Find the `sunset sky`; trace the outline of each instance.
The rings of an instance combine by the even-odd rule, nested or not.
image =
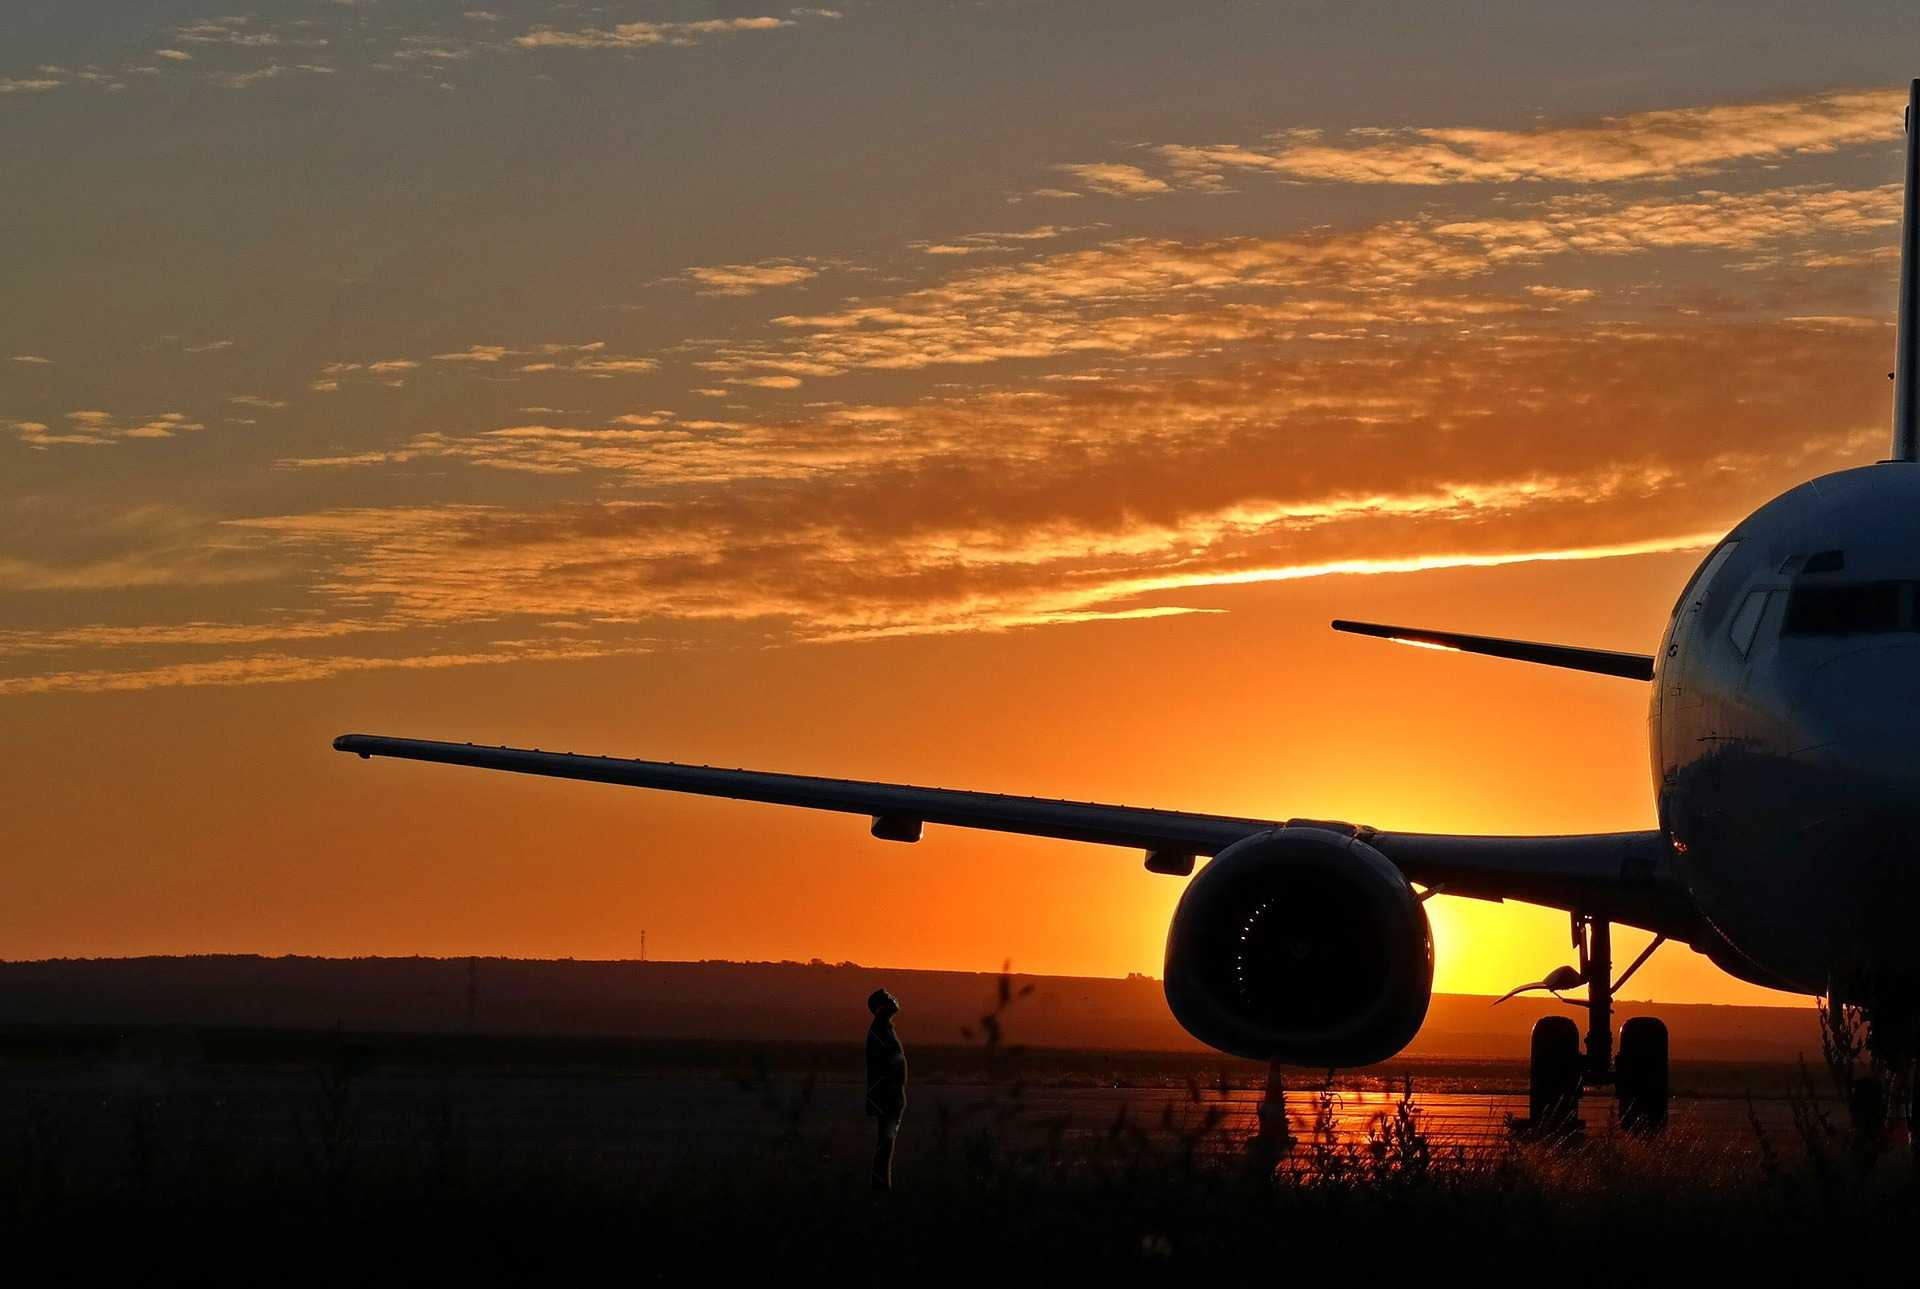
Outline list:
[[[636,956],[762,958],[1088,974],[1156,973],[1179,881],[1144,873],[1137,853],[937,829],[911,849],[869,840],[864,820],[336,755],[327,741],[346,730],[467,740],[1414,830],[1535,833],[1651,827],[1643,685],[1333,635],[1336,615],[1648,652],[1701,550],[1756,505],[1804,478],[1886,453],[1904,85],[1920,71],[1920,8],[1889,5],[872,3],[793,8],[731,3],[367,0],[7,1],[0,35],[0,958],[212,952]],[[1436,898],[1437,989],[1497,993],[1569,959],[1564,914]],[[1681,1001],[1779,1001],[1669,947],[1626,992]]]

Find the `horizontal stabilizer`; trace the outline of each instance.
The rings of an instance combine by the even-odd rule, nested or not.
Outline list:
[[[1377,637],[1416,646],[1439,648],[1644,681],[1653,679],[1654,659],[1649,655],[1584,648],[1342,620],[1332,622],[1334,630]]]

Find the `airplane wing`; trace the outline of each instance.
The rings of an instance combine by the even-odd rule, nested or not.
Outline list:
[[[360,755],[393,757],[873,816],[875,835],[887,840],[918,840],[917,824],[938,824],[1183,854],[1212,855],[1242,838],[1276,827],[1271,821],[987,793],[517,749],[348,734],[334,740],[334,749]]]
[[[1408,644],[1452,650],[1645,681],[1652,680],[1654,659],[1647,655],[1351,621],[1337,619],[1330,624],[1337,631],[1360,634]]]
[[[1287,826],[1314,826],[1354,836],[1379,850],[1414,882],[1454,894],[1494,900],[1513,899],[1584,912],[1686,939],[1698,925],[1692,906],[1673,874],[1664,839],[1658,831],[1554,837],[1476,837],[1387,832],[1306,818],[1282,821],[616,758],[356,734],[337,737],[333,748],[365,758],[383,756],[872,816],[872,835],[884,840],[918,841],[926,823],[1143,849],[1152,872],[1190,874],[1196,856],[1211,856],[1245,837]]]

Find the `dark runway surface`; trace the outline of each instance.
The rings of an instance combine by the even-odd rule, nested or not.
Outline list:
[[[720,1163],[792,1137],[856,1153],[872,1132],[858,1082],[785,1073],[745,1078],[673,1072],[372,1070],[341,1080],[314,1068],[116,1062],[0,1064],[0,1140],[53,1139],[77,1157],[110,1162],[134,1135],[185,1150],[194,1141],[219,1140],[240,1153],[270,1157],[305,1148],[329,1134],[346,1133],[360,1150],[410,1152],[456,1136],[466,1149],[500,1158],[608,1164],[643,1171]],[[1157,1086],[1064,1086],[951,1083],[913,1086],[900,1148],[903,1168],[940,1137],[990,1119],[1071,1143],[1122,1131],[1171,1142],[1185,1135],[1206,1150],[1238,1150],[1255,1130],[1260,1092],[1248,1087],[1200,1087],[1168,1080]],[[1784,1151],[1794,1139],[1792,1109],[1775,1082],[1755,1080],[1767,1093],[1675,1098],[1665,1143],[1729,1162],[1760,1155],[1762,1134]],[[1508,1116],[1527,1112],[1524,1095],[1443,1089],[1448,1081],[1437,1078],[1435,1090],[1413,1092],[1421,1126],[1438,1151],[1476,1156],[1508,1141]],[[1381,1078],[1331,1091],[1331,1121],[1340,1140],[1359,1143],[1400,1098]],[[1287,1099],[1296,1135],[1311,1134],[1321,1094],[1307,1079]],[[1611,1096],[1590,1092],[1580,1112],[1590,1137],[1618,1130]]]

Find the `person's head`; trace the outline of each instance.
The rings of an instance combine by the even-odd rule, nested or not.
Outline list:
[[[878,1019],[888,1019],[899,1012],[900,1005],[897,999],[883,987],[875,990],[868,999],[868,1005],[871,1013]]]

